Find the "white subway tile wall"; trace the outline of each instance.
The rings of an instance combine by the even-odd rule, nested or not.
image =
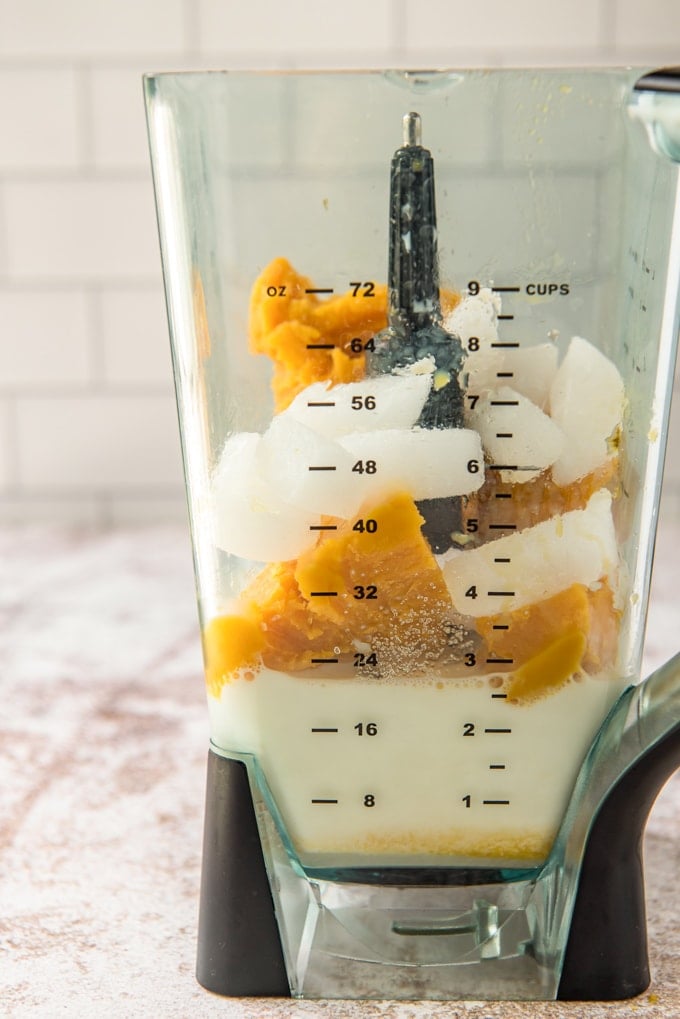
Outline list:
[[[146,523],[186,516],[141,88],[142,71],[220,67],[539,66],[636,64],[645,67],[680,64],[680,4],[675,0],[575,0],[548,4],[543,0],[372,0],[287,0],[252,0],[247,4],[209,0],[0,0],[0,521],[49,521],[91,525]],[[662,512],[680,514],[680,393],[672,420]],[[578,164],[578,142],[560,140]]]

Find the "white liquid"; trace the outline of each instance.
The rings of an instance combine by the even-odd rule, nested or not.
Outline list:
[[[623,688],[623,683],[606,677],[584,677],[533,703],[520,705],[502,698],[503,686],[492,686],[488,676],[477,681],[444,679],[390,681],[329,678],[305,679],[263,669],[254,680],[238,679],[223,686],[220,698],[209,697],[212,740],[222,750],[256,753],[301,861],[308,866],[471,865],[511,866],[536,865],[546,857],[563,816],[579,766],[609,708]]]

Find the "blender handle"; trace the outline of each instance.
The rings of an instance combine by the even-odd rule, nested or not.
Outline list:
[[[564,1000],[626,999],[644,991],[650,980],[647,945],[642,844],[648,815],[663,784],[680,765],[680,653],[638,686],[627,689],[613,708],[582,768],[558,843],[565,868],[583,846],[574,906],[557,998]]]

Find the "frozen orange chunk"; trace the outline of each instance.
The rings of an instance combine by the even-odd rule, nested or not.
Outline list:
[[[312,608],[315,616],[337,625],[350,637],[367,644],[378,654],[380,672],[402,675],[422,670],[452,655],[463,638],[461,627],[457,626],[449,594],[438,565],[421,533],[422,518],[413,501],[406,493],[399,493],[368,509],[358,519],[339,523],[337,532],[300,556],[295,572],[300,591]]]
[[[535,697],[566,682],[575,671],[597,672],[611,665],[615,659],[620,613],[614,608],[612,591],[604,580],[598,589],[593,591],[581,584],[575,584],[551,597],[508,613],[477,618],[476,625],[488,648],[488,661],[491,667],[496,660],[498,670],[514,672],[508,692],[511,696],[521,698]]]
[[[257,619],[263,636],[262,661],[266,667],[281,671],[293,671],[311,667],[313,658],[347,653],[351,646],[350,638],[335,622],[324,618],[314,611],[308,600],[302,595],[295,577],[295,562],[272,564],[264,569],[244,592],[242,598],[253,617]]]
[[[313,293],[314,285],[311,280],[296,272],[284,258],[277,258],[265,268],[254,284],[251,295],[249,329],[251,351],[271,356],[274,362],[273,392],[277,412],[285,409],[297,394],[312,382],[330,380],[335,383],[355,381],[363,377],[365,372],[365,356],[361,348],[376,332],[386,326],[387,290],[385,286],[354,288],[345,294],[323,300]]]
[[[269,355],[275,364],[272,385],[276,412],[284,410],[299,392],[314,382],[330,380],[334,384],[358,381],[364,377],[366,358],[362,348],[376,333],[387,326],[387,286],[371,283],[354,284],[346,293],[321,300],[311,280],[297,272],[285,258],[277,258],[266,267],[253,285],[250,303],[249,333],[251,352]],[[460,295],[447,291],[441,291],[442,314],[446,315],[460,302]]]
[[[513,674],[507,689],[508,696],[511,700],[528,701],[544,695],[562,686],[574,673],[578,672],[586,645],[586,637],[581,631],[571,629],[562,634],[517,670]]]
[[[232,678],[234,674],[250,666],[259,665],[260,653],[265,643],[260,625],[256,619],[238,615],[226,615],[213,618],[203,630],[203,647],[207,687],[213,696],[218,696],[222,686]]]
[[[482,541],[489,541],[499,537],[504,522],[512,525],[508,530],[523,530],[556,515],[584,508],[593,494],[605,486],[616,498],[619,484],[619,456],[613,456],[591,473],[565,486],[558,486],[551,478],[549,470],[529,482],[512,484],[502,482],[495,471],[488,471],[483,487],[468,499],[465,511],[465,520],[475,519],[474,534]]]

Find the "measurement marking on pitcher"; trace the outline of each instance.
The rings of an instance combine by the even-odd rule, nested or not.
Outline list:
[[[324,407],[335,407],[336,405],[335,401],[325,401],[327,402],[319,401],[308,401],[307,406],[311,408]]]
[[[512,499],[513,497],[511,493],[495,493],[495,498],[498,499]]]
[[[484,734],[511,734],[513,729],[509,728],[501,728],[489,727],[484,729]]]
[[[491,288],[493,292],[502,293],[519,293],[521,289],[519,286],[499,286]]]
[[[514,433],[496,433],[496,437],[499,438],[512,438],[514,437]]]
[[[515,341],[497,341],[490,344],[491,348],[520,348],[520,343]]]
[[[333,597],[338,595],[338,591],[311,591],[310,594],[311,597]]]
[[[305,294],[330,294],[334,293],[334,288],[305,288]]]
[[[507,766],[504,764],[490,764],[489,767],[490,770],[505,770]]]
[[[515,373],[510,371],[504,371],[502,372],[497,372],[496,375],[497,378],[513,378]]]
[[[482,805],[509,805],[511,800],[507,799],[486,799],[482,801]]]
[[[492,628],[495,630],[509,630],[509,624],[493,624]]]
[[[514,664],[514,658],[486,658],[486,664],[492,664],[490,665],[501,664]]]
[[[497,524],[490,524],[488,529],[501,530],[516,530],[517,525],[513,523],[499,523]]]
[[[334,804],[338,804],[338,799],[322,798],[312,798],[311,801],[312,804],[328,804],[332,805]]]
[[[308,471],[333,471],[337,470],[337,467],[332,465],[333,466],[308,466]]]
[[[309,530],[313,531],[336,530],[338,529],[338,525],[309,525]]]
[[[311,350],[331,350],[335,349],[335,344],[331,343],[324,344],[306,344],[306,349]]]
[[[492,693],[491,696],[492,699],[507,699],[508,695],[505,693]]]
[[[491,400],[490,403],[491,406],[519,406],[519,400]]]
[[[328,658],[311,658],[311,664],[337,664],[340,660],[336,657],[332,657]]]
[[[498,320],[501,321],[506,321],[513,320],[515,316],[513,315],[515,314],[499,314],[498,316]]]
[[[338,733],[340,729],[336,728],[311,728],[311,733]]]

